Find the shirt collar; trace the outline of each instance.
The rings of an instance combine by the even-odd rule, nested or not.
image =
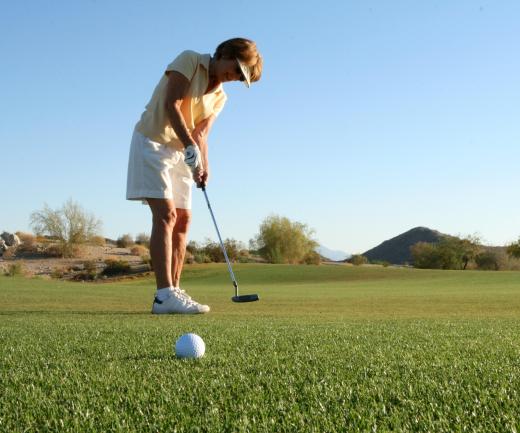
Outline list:
[[[209,54],[203,54],[200,63],[205,69],[206,71],[206,82],[209,82],[209,64],[211,59],[211,55]],[[216,93],[222,91],[223,91],[223,83],[220,83],[211,93]]]

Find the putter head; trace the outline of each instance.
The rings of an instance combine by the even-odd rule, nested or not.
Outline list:
[[[246,295],[234,296],[232,297],[232,301],[237,303],[252,302],[260,300],[257,294],[248,294],[250,295]]]

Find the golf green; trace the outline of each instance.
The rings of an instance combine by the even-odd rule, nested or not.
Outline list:
[[[0,277],[0,431],[13,432],[106,432],[110,431],[163,432],[346,432],[385,431],[416,432],[512,432],[520,430],[520,272],[432,271],[401,268],[339,265],[299,266],[244,264],[234,266],[242,294],[259,293],[260,302],[237,304],[230,302],[233,290],[225,264],[187,266],[182,286],[197,300],[211,305],[212,312],[203,316],[154,316],[150,314],[154,285],[151,278],[102,284],[5,277]],[[187,331],[200,335],[206,343],[206,355],[198,360],[177,360],[172,352],[175,340]]]

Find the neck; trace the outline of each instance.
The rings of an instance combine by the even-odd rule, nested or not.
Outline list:
[[[216,77],[216,62],[214,58],[215,57],[211,57],[209,64],[209,71],[208,69],[209,80],[211,83],[215,83],[217,78]]]

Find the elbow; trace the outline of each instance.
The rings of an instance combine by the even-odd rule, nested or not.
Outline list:
[[[181,113],[181,110],[182,100],[176,100],[170,101],[172,100],[166,100],[164,107],[167,112],[173,111],[179,113]]]

